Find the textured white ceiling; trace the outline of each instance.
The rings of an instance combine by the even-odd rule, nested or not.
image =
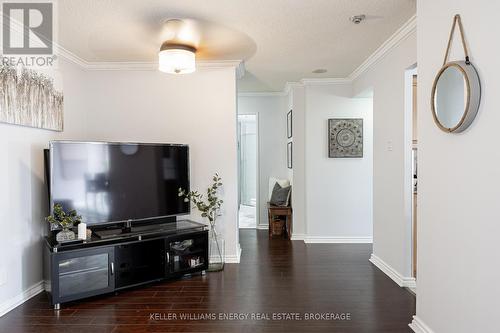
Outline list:
[[[59,44],[88,62],[101,61],[156,61],[158,50],[162,40],[163,24],[169,18],[189,18],[199,23],[200,34],[198,59],[223,60],[245,59],[246,74],[239,84],[239,91],[281,91],[287,81],[297,81],[302,78],[346,77],[385,41],[393,33],[416,13],[416,0],[108,0],[59,0]],[[367,14],[367,20],[356,26],[347,18],[358,14]],[[327,69],[328,73],[316,74],[310,73],[317,68]]]

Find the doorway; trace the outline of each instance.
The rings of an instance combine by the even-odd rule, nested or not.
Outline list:
[[[413,186],[412,203],[412,277],[416,278],[417,274],[417,195],[418,191],[417,172],[418,153],[417,122],[417,76],[415,73],[412,77],[412,182]]]
[[[256,113],[246,115],[238,115],[238,140],[239,172],[239,228],[255,228],[258,224],[258,202],[257,198],[258,188],[258,121]]]
[[[408,244],[407,250],[408,256],[408,275],[413,280],[411,289],[415,291],[418,264],[417,251],[418,237],[417,232],[418,218],[417,214],[418,196],[418,150],[417,103],[417,94],[418,78],[416,64],[405,71],[405,77],[405,207],[407,219],[407,224],[408,236],[406,244]]]

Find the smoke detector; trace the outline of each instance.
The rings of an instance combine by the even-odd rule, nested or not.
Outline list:
[[[350,21],[354,23],[355,24],[359,24],[364,20],[366,19],[366,15],[362,14],[361,15],[357,15],[353,16],[350,17]]]

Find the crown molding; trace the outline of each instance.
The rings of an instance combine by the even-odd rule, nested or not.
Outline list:
[[[347,84],[351,83],[368,70],[393,49],[397,46],[410,35],[416,31],[417,21],[416,15],[414,15],[401,27],[392,35],[374,52],[359,66],[348,76],[344,78],[304,78],[297,82],[287,82],[282,92],[247,92],[240,96],[275,96],[288,95],[292,86],[303,85],[318,85]],[[56,44],[57,55],[77,65],[86,70],[93,71],[132,70],[157,70],[157,62],[90,62],[85,60],[61,46]],[[236,69],[236,75],[238,79],[242,78],[245,73],[244,61],[240,60],[202,61],[196,61],[197,68],[204,69],[212,69],[232,67]]]
[[[372,66],[374,65],[381,59],[390,51],[396,47],[411,34],[416,31],[417,25],[417,18],[415,14],[401,27],[392,35],[359,66],[347,77],[351,82],[353,81],[365,72]]]
[[[286,82],[285,86],[283,91],[285,95],[288,95],[293,87],[303,86],[304,85],[300,82]]]
[[[297,82],[286,82],[284,89],[280,92],[245,92],[246,96],[264,96],[264,94],[271,94],[271,96],[287,96],[290,92],[293,87],[317,85],[350,84],[352,81],[347,78],[304,78]]]
[[[238,97],[281,97],[286,96],[286,93],[283,91],[280,91],[276,92],[240,92],[238,93]]]
[[[61,46],[56,44],[57,55],[75,64],[85,70],[90,71],[116,71],[120,70],[125,71],[136,71],[158,70],[158,62],[91,62],[87,61]],[[240,78],[244,75],[245,71],[243,60],[220,60],[216,61],[200,60],[195,62],[198,69],[206,69],[235,68],[237,77]]]
[[[149,71],[147,70],[158,71],[158,62],[87,62],[82,66],[85,70],[92,71]],[[196,65],[197,69],[210,69],[231,68],[235,68],[237,75],[240,76],[245,71],[241,60],[224,60],[222,61],[196,61]]]
[[[342,84],[350,84],[352,81],[348,78],[304,78],[299,81],[304,85],[323,85]]]
[[[88,71],[151,71],[158,70],[158,63],[148,62],[87,62],[83,68]]]
[[[245,70],[245,65],[243,60],[236,60],[239,62],[237,66],[236,67],[236,75],[237,79],[241,79],[245,74],[246,68]]]
[[[344,78],[304,78],[297,82],[287,82],[283,90],[285,95],[289,94],[291,87],[298,85],[320,85],[343,84],[350,84],[373,66],[388,53],[397,46],[409,36],[416,31],[417,25],[417,17],[414,15],[392,35],[359,66],[349,75]]]
[[[55,53],[58,57],[63,58],[71,62],[84,69],[88,64],[88,62],[87,62],[78,56],[56,43],[54,43],[55,47]]]

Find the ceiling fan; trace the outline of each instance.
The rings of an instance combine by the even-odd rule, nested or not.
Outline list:
[[[166,73],[177,74],[185,74],[195,72],[195,63],[197,47],[199,44],[199,30],[195,21],[191,20],[172,19],[165,22],[164,30],[163,34],[165,39],[160,48],[159,55],[159,70]]]
[[[194,72],[196,69],[196,59],[211,60],[242,60],[247,59],[254,54],[256,50],[256,46],[254,41],[244,33],[219,25],[206,21],[188,18],[184,19],[168,19],[164,24],[160,34],[161,47],[158,54],[159,70],[166,73],[175,74],[185,74]]]

